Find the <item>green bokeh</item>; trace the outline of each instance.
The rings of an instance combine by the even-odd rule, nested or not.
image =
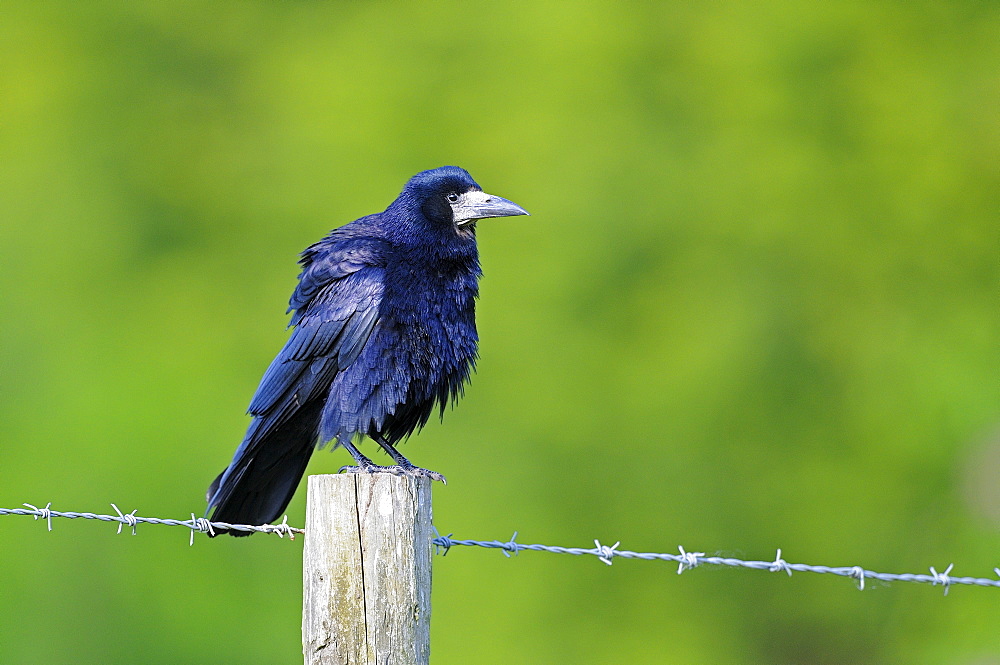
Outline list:
[[[413,172],[443,164],[464,165],[485,188],[527,207],[533,217],[482,222],[481,363],[463,404],[403,448],[416,462],[447,474],[449,486],[434,488],[437,527],[461,537],[586,546],[595,538],[640,550],[688,549],[766,560],[781,546],[787,560],[912,573],[956,563],[955,574],[987,576],[1000,561],[1000,78],[1000,5],[994,2],[575,3],[533,2],[4,3],[0,18],[0,507],[52,501],[54,509],[108,512],[110,502],[145,515],[182,518],[202,511],[204,488],[228,460],[246,425],[245,408],[264,368],[285,339],[283,308],[294,283],[296,253],[335,226],[386,206]],[[432,651],[435,663],[1000,663],[1000,594],[992,589],[879,585],[861,594],[842,578],[703,568],[678,577],[671,565],[526,553],[511,559],[480,549],[436,559]],[[299,663],[300,543],[264,537],[188,542],[184,530],[149,526],[133,538],[104,523],[59,521],[52,533],[24,518],[0,517],[0,663]],[[315,455],[310,472],[333,472],[349,458],[341,451]],[[293,525],[304,521],[302,492],[288,510]]]

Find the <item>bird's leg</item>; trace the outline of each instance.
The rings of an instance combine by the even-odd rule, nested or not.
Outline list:
[[[424,477],[440,481],[445,484],[447,484],[446,478],[441,474],[430,470],[415,466],[405,457],[381,436],[377,435],[371,437],[392,457],[396,464],[396,467],[383,467],[386,469],[394,469],[390,473],[399,473],[399,475],[408,475],[418,477]]]
[[[351,453],[357,463],[355,466],[345,466],[340,469],[340,473],[390,473],[394,475],[406,475],[429,478],[433,480],[438,480],[446,484],[445,476],[435,472],[417,467],[411,463],[382,438],[379,437],[375,439],[383,449],[391,455],[397,464],[392,466],[383,466],[377,464],[360,452],[356,446],[349,440],[339,442]]]
[[[373,462],[370,458],[361,453],[359,449],[348,439],[346,440],[341,440],[339,444],[347,449],[355,460],[357,464],[356,466],[344,466],[338,471],[342,473],[346,472],[351,473],[372,473],[381,472],[387,468]]]

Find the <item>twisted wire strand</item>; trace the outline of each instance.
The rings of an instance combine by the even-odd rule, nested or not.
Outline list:
[[[86,519],[118,523],[117,534],[121,533],[123,527],[131,528],[132,535],[136,535],[136,525],[141,524],[157,524],[171,526],[181,526],[190,529],[190,542],[192,546],[195,532],[214,534],[214,529],[221,529],[245,532],[254,532],[275,534],[283,538],[286,534],[293,541],[296,534],[303,534],[305,530],[292,527],[287,523],[287,515],[280,524],[252,525],[238,525],[221,522],[212,522],[205,518],[198,518],[192,512],[191,519],[185,520],[138,516],[135,510],[129,513],[124,513],[115,505],[111,504],[118,515],[105,515],[88,512],[57,511],[50,509],[50,503],[43,508],[39,508],[31,504],[23,504],[26,508],[0,508],[0,515],[23,515],[45,520],[49,531],[52,530],[51,518]]]
[[[704,564],[786,573],[789,577],[795,572],[830,574],[856,580],[859,589],[863,591],[867,580],[922,583],[942,587],[946,596],[952,586],[961,585],[1000,588],[1000,567],[993,569],[998,579],[950,575],[955,564],[950,564],[940,573],[932,566],[927,574],[899,573],[884,573],[857,566],[828,566],[786,562],[779,548],[773,561],[749,560],[718,556],[706,556],[704,552],[686,551],[682,545],[678,547],[679,553],[638,552],[619,549],[620,541],[608,547],[595,540],[593,548],[552,546],[540,544],[524,544],[516,542],[517,532],[507,541],[494,540],[490,541],[469,540],[437,535],[431,542],[443,557],[454,547],[459,546],[499,549],[507,558],[525,550],[561,554],[594,556],[607,565],[612,565],[615,558],[666,561],[678,564],[677,575]],[[296,534],[305,534],[305,529],[291,527],[287,522],[287,515],[280,524],[250,525],[238,525],[199,518],[192,514],[189,520],[137,516],[135,510],[125,513],[111,503],[117,515],[52,510],[50,502],[43,509],[31,504],[23,504],[26,508],[0,509],[0,515],[23,515],[46,521],[48,530],[52,530],[51,518],[86,519],[118,523],[118,534],[128,527],[135,536],[137,524],[155,524],[186,527],[190,532],[189,543],[193,544],[195,533],[214,534],[215,529],[276,534],[283,538],[286,534],[293,541]]]
[[[1000,588],[1000,579],[980,578],[950,575],[954,564],[950,564],[943,572],[938,572],[934,567],[930,567],[930,574],[886,573],[867,569],[860,566],[829,566],[787,562],[782,557],[779,548],[773,561],[744,560],[736,558],[717,556],[707,556],[702,552],[688,552],[680,545],[678,554],[667,553],[639,552],[618,549],[619,542],[612,546],[605,546],[596,541],[594,548],[567,547],[516,543],[513,537],[510,541],[484,541],[455,539],[450,535],[438,536],[431,541],[445,556],[454,546],[467,546],[501,550],[508,557],[524,550],[574,555],[593,555],[609,566],[615,558],[670,561],[678,564],[677,574],[698,566],[711,565],[746,568],[771,572],[785,572],[790,576],[795,572],[804,572],[842,576],[857,580],[859,590],[865,589],[865,581],[873,579],[889,582],[911,582],[943,586],[945,596],[952,585],[963,585]],[[1000,578],[1000,568],[994,568],[994,573]]]

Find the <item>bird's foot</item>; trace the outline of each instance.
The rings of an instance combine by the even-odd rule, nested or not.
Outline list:
[[[341,467],[339,473],[360,473],[364,474],[381,473],[388,473],[399,476],[423,477],[442,482],[443,484],[447,484],[447,480],[442,474],[426,469],[412,465],[396,465],[384,466],[373,463],[360,463],[362,464]]]
[[[437,472],[409,464],[411,465],[398,465],[390,468],[402,469],[402,475],[407,475],[417,477],[428,478],[433,481],[439,481],[446,485],[447,483],[446,477]]]

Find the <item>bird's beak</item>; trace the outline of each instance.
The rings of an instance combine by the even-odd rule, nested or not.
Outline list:
[[[460,195],[458,200],[452,204],[454,222],[459,226],[463,226],[479,219],[510,216],[529,215],[527,211],[511,201],[476,190],[466,192]]]

